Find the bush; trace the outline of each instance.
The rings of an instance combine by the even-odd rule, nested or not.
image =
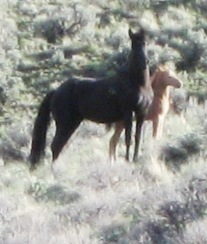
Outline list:
[[[182,164],[187,162],[188,156],[187,151],[178,145],[168,145],[162,148],[161,156],[160,157],[165,160],[167,166],[172,170],[179,170]]]
[[[160,157],[166,161],[167,166],[173,170],[179,170],[181,165],[188,162],[189,158],[191,157],[199,154],[203,148],[203,143],[205,142],[205,138],[199,136],[193,133],[192,133],[184,135],[180,138],[177,139],[177,143],[174,145],[167,145],[162,148],[161,151]]]
[[[200,139],[197,135],[193,134],[189,134],[187,135],[186,135],[182,138],[180,140],[180,144],[183,149],[186,150],[187,155],[189,156],[197,154],[201,151],[202,145],[201,137]]]

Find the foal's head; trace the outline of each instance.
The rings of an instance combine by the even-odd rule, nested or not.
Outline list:
[[[160,89],[164,88],[163,89],[167,87],[167,86],[171,86],[175,88],[180,88],[182,85],[182,81],[178,79],[177,75],[168,67],[163,65],[162,65],[158,67],[155,73],[152,77],[152,86],[154,90],[157,87],[161,88]]]
[[[144,29],[140,29],[140,31],[136,33],[133,33],[131,29],[129,29],[129,36],[131,40],[131,46],[130,65],[130,72],[134,73],[132,74],[141,77],[145,71],[148,70],[148,58],[146,48],[146,40],[145,33]]]

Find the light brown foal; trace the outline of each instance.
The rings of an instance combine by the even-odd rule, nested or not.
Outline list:
[[[153,138],[158,139],[162,137],[163,130],[163,126],[165,117],[169,110],[171,101],[170,96],[170,87],[179,88],[182,86],[182,82],[178,79],[175,73],[166,66],[160,65],[153,74],[151,78],[151,83],[154,94],[154,97],[150,106],[147,114],[144,120],[150,120],[153,124]],[[123,121],[119,121],[114,124],[115,131],[110,140],[109,151],[110,161],[113,162],[116,158],[116,148],[121,134],[125,126]]]

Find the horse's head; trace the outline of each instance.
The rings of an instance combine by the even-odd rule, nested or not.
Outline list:
[[[131,64],[134,69],[135,70],[142,71],[147,69],[148,62],[148,58],[146,48],[146,39],[145,32],[143,28],[141,28],[139,32],[135,33],[134,34],[130,28],[128,32],[131,40],[131,57],[130,55],[131,60]]]
[[[175,88],[180,88],[182,86],[182,82],[177,76],[168,66],[164,65],[160,65],[157,69],[155,73],[152,77],[152,87],[155,88],[157,86],[161,88],[162,87],[164,88],[168,86],[171,86]]]
[[[132,42],[132,49],[135,48],[137,48],[137,46],[145,44],[146,41],[145,32],[143,28],[141,28],[139,32],[135,33],[132,32],[131,27],[128,32],[129,34],[129,36]]]

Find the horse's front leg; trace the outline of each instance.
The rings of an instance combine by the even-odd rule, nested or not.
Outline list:
[[[163,134],[164,120],[164,115],[160,115],[162,116],[159,116],[159,128],[158,133],[159,131],[158,135],[158,139],[161,139]]]
[[[135,144],[134,153],[133,160],[135,163],[138,159],[139,153],[140,142],[141,136],[141,131],[144,120],[144,116],[137,116],[136,114],[136,124],[135,139]]]
[[[132,112],[130,112],[130,114],[129,112],[125,118],[125,137],[126,151],[126,155],[125,157],[128,162],[129,160],[129,156],[131,141],[132,125]]]

